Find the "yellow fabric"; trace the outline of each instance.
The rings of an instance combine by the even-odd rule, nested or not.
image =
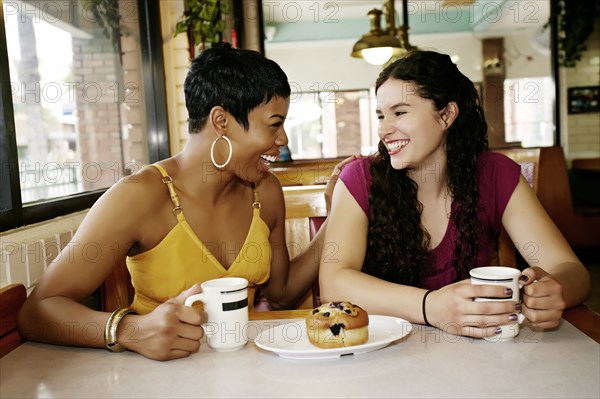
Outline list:
[[[232,265],[227,269],[221,265],[211,252],[208,246],[201,242],[185,219],[183,211],[177,213],[178,224],[153,248],[131,257],[127,257],[127,264],[135,291],[135,295],[131,307],[140,314],[148,313],[168,299],[176,296],[196,283],[223,277],[243,277],[249,281],[249,303],[252,308],[254,296],[254,287],[267,281],[270,277],[271,249],[269,242],[270,230],[260,216],[260,208],[254,192],[256,206],[250,202],[247,206],[253,206],[253,218],[245,241]],[[170,178],[160,165],[152,165],[160,171],[167,186],[171,185],[170,193],[175,208],[178,203]]]

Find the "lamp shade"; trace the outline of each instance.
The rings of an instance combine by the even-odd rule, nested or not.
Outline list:
[[[371,48],[365,49],[361,51],[362,57],[368,63],[372,65],[382,65],[386,63],[392,57],[393,51],[393,47],[375,47]]]
[[[370,32],[362,36],[354,45],[352,51],[351,56],[357,58],[363,58],[368,62],[375,65],[381,65],[385,63],[392,57],[399,57],[405,52],[399,39],[380,28],[382,10],[372,9],[368,14],[370,20],[371,28]]]

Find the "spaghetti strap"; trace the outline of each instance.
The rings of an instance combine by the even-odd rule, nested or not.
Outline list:
[[[174,207],[173,210],[173,214],[177,217],[178,221],[183,219],[183,211],[181,205],[180,205],[178,196],[174,188],[172,179],[161,165],[155,164],[149,165],[155,168],[161,173],[162,177],[162,182],[168,187],[169,195]]]

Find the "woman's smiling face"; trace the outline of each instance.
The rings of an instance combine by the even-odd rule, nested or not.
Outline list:
[[[246,132],[243,127],[236,123],[235,133],[228,137],[236,139],[233,145],[234,157],[239,168],[235,173],[245,180],[254,182],[259,181],[268,170],[270,162],[274,161],[279,154],[279,147],[288,144],[288,138],[284,129],[284,122],[288,112],[290,102],[289,98],[274,97],[267,103],[262,104],[253,109],[248,116],[249,128]]]
[[[420,97],[417,86],[411,82],[390,78],[378,88],[376,113],[379,120],[378,136],[386,146],[391,159],[391,164],[394,169],[402,169],[406,168],[415,169],[433,169],[435,163],[440,163],[440,167],[446,165],[445,132],[448,127],[441,117],[442,112],[435,109],[433,101]]]

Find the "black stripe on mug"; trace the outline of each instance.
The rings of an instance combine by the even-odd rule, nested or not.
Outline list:
[[[244,299],[239,301],[233,302],[223,303],[222,306],[222,310],[225,311],[230,311],[240,309],[247,307],[248,307],[248,298],[244,298]]]
[[[236,294],[237,293],[242,292],[248,288],[246,287],[238,289],[233,290],[225,291],[223,291],[220,292],[221,294],[222,295]]]
[[[473,277],[472,275],[472,279],[485,282],[510,282],[514,280],[511,278],[502,279],[500,278],[489,278]]]
[[[493,300],[502,301],[510,301],[511,299],[511,297],[476,297],[479,299]]]

